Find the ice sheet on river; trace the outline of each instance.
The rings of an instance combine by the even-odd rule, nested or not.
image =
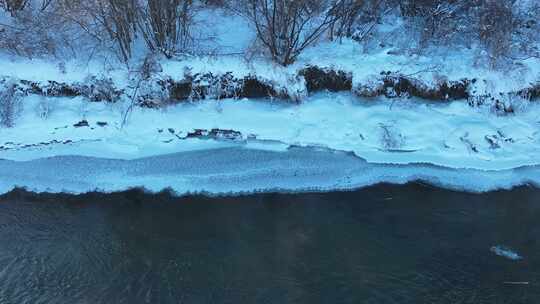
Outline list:
[[[534,166],[505,170],[490,171],[473,169],[454,169],[425,164],[394,165],[390,164],[372,164],[350,153],[332,151],[327,149],[307,148],[290,148],[284,151],[260,150],[241,147],[229,147],[195,151],[188,151],[171,154],[128,160],[111,159],[77,156],[60,156],[24,161],[0,160],[0,193],[6,193],[18,185],[34,191],[81,193],[96,190],[108,192],[123,190],[134,187],[143,187],[151,191],[158,191],[169,188],[180,194],[198,192],[217,194],[238,193],[261,191],[323,191],[339,189],[352,189],[381,182],[404,183],[417,180],[444,187],[474,191],[484,191],[499,188],[506,188],[525,183],[540,184],[540,168]]]

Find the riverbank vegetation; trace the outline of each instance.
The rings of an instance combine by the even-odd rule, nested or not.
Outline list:
[[[208,22],[204,18],[209,10],[225,10],[233,15],[245,17],[255,34],[255,46],[280,65],[288,65],[294,62],[304,49],[324,40],[340,40],[348,38],[366,46],[373,42],[390,45],[396,43],[379,34],[389,35],[389,27],[408,37],[403,45],[395,45],[394,52],[423,53],[432,47],[443,48],[475,48],[479,60],[495,68],[516,59],[539,56],[538,47],[540,28],[540,4],[535,1],[479,0],[305,0],[290,1],[285,0],[107,0],[0,0],[0,9],[4,11],[0,20],[0,48],[4,51],[28,57],[92,56],[99,52],[113,52],[120,61],[127,62],[136,55],[154,53],[170,58],[177,56],[198,54],[200,42],[215,39],[200,27]],[[230,28],[241,36],[246,29]]]
[[[207,99],[274,98],[298,103],[310,95],[322,91],[346,91],[362,98],[417,98],[433,101],[464,100],[471,106],[489,105],[499,114],[513,113],[522,101],[537,100],[540,96],[540,3],[528,0],[270,0],[0,0],[0,92],[1,123],[5,128],[14,126],[25,96],[36,95],[47,97],[82,97],[89,101],[126,104],[125,121],[134,107],[159,108],[180,102]]]

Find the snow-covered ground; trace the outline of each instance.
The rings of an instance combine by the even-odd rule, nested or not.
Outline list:
[[[507,67],[495,70],[486,65],[481,59],[479,46],[472,45],[468,48],[432,47],[426,49],[410,50],[407,46],[413,44],[413,40],[404,27],[401,19],[395,16],[390,16],[375,31],[373,40],[368,43],[362,44],[346,38],[336,41],[322,40],[306,49],[294,64],[284,67],[273,62],[263,55],[263,50],[252,47],[256,32],[245,18],[220,9],[199,11],[194,32],[198,33],[197,51],[201,54],[194,56],[184,56],[171,59],[157,58],[162,70],[153,75],[157,79],[171,78],[175,80],[183,80],[187,71],[193,74],[211,73],[217,75],[228,73],[239,79],[251,75],[288,91],[292,95],[306,96],[305,87],[302,77],[298,77],[298,71],[309,65],[343,71],[352,75],[353,88],[376,86],[380,81],[382,73],[391,73],[419,81],[428,86],[435,86],[444,81],[476,80],[472,86],[475,95],[481,95],[514,92],[540,84],[540,57],[530,57],[517,59]],[[54,81],[66,83],[82,82],[90,75],[100,78],[111,78],[118,88],[126,88],[132,83],[146,53],[136,48],[133,60],[127,64],[118,63],[113,56],[84,59],[84,55],[80,58],[31,59],[8,55],[0,51],[0,78],[5,77],[40,82]]]
[[[160,109],[135,108],[128,118],[127,124],[122,128],[123,104],[90,103],[81,99],[30,97],[24,99],[24,112],[14,128],[0,128],[0,159],[25,160],[48,156],[71,154],[102,157],[129,159],[193,149],[195,139],[182,139],[195,129],[209,130],[216,129],[237,131],[241,133],[235,144],[247,144],[261,142],[278,142],[288,146],[320,146],[335,150],[349,151],[370,162],[402,164],[415,163],[429,163],[448,167],[498,170],[540,164],[540,105],[532,103],[526,104],[513,115],[498,115],[487,107],[472,108],[462,101],[447,103],[431,103],[410,99],[363,99],[347,94],[317,94],[302,104],[292,104],[278,100],[212,100],[181,104]],[[44,102],[51,108],[47,118],[40,118],[37,111]],[[90,126],[73,126],[84,119]],[[39,143],[58,143],[44,146]],[[224,139],[223,144],[232,144]],[[21,148],[26,145],[39,146]],[[207,139],[203,145],[210,145]],[[97,123],[107,123],[103,127]]]
[[[49,98],[33,96],[24,98],[24,110],[15,127],[0,129],[0,166],[0,191],[7,191],[16,186],[27,186],[34,190],[81,192],[96,189],[110,191],[139,186],[158,191],[169,186],[180,193],[192,191],[222,192],[273,189],[303,190],[357,187],[383,181],[402,182],[418,179],[455,188],[480,191],[530,182],[540,185],[540,105],[528,103],[512,115],[499,116],[487,107],[471,108],[465,102],[433,103],[409,99],[361,99],[349,94],[316,94],[301,104],[292,104],[277,100],[226,100],[179,104],[159,110],[135,108],[122,128],[124,104],[90,103],[80,98]],[[236,131],[232,137],[196,135],[195,129],[208,130]],[[40,104],[47,104],[51,107],[47,118],[39,117]],[[89,125],[73,126],[85,119]],[[303,173],[302,178],[290,174],[297,171]]]

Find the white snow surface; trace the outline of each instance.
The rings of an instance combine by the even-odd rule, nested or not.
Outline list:
[[[281,190],[294,191],[348,189],[384,182],[402,183],[417,180],[451,188],[480,191],[511,187],[527,183],[540,185],[540,105],[528,103],[512,115],[499,116],[487,107],[471,108],[465,101],[427,103],[410,99],[362,99],[349,94],[316,94],[299,105],[279,100],[211,100],[175,105],[160,110],[135,108],[124,128],[120,126],[124,104],[91,103],[79,98],[53,98],[30,96],[24,98],[24,109],[14,128],[0,128],[0,190],[1,194],[18,185],[32,190],[56,192],[116,191],[134,187],[144,187],[152,191],[170,188],[181,194],[191,192],[226,193]],[[217,129],[238,131],[243,135],[235,140],[217,139],[182,138],[195,129]],[[46,119],[39,118],[37,108],[47,102],[51,110]],[[73,127],[83,119],[88,121],[89,127]],[[98,126],[96,122],[107,122],[106,126]]]

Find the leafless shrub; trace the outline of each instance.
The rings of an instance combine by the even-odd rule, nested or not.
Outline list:
[[[53,56],[57,58],[72,58],[82,53],[91,57],[102,51],[109,61],[110,50],[114,50],[120,60],[131,63],[135,45],[145,43],[150,52],[162,54],[168,57],[193,52],[196,44],[209,37],[199,37],[193,31],[198,7],[223,7],[246,16],[256,30],[258,47],[245,53],[246,57],[264,52],[280,65],[288,65],[294,62],[302,51],[328,32],[330,39],[348,37],[360,41],[372,36],[385,13],[392,9],[398,8],[410,33],[403,35],[400,28],[394,32],[406,38],[404,45],[410,46],[411,36],[418,35],[412,51],[427,49],[430,45],[449,47],[472,47],[479,45],[483,48],[478,57],[478,63],[499,67],[501,62],[511,62],[532,57],[540,58],[540,4],[535,1],[503,0],[205,0],[198,1],[187,0],[0,0],[0,9],[9,13],[1,12],[9,21],[0,20],[0,49],[25,57]]]
[[[73,58],[83,50],[93,50],[103,45],[105,30],[96,14],[98,0],[37,0],[29,2],[22,11],[18,11],[6,24],[0,24],[0,48],[21,56],[29,57],[52,56],[58,58]]]
[[[42,14],[29,9],[19,12],[13,16],[13,21],[11,25],[0,26],[0,48],[11,52],[19,56],[34,57],[45,55],[57,55],[57,47],[54,36],[55,36],[54,27],[60,28],[56,22],[44,17]]]
[[[334,20],[335,16],[331,11],[334,9],[332,4],[326,1],[308,0],[244,0],[244,11],[247,16],[256,29],[258,39],[265,47],[274,61],[285,66],[293,63],[304,49],[315,42],[328,28]]]
[[[105,46],[113,45],[118,52],[120,59],[127,63],[133,54],[133,46],[137,39],[142,38],[151,52],[159,52],[170,58],[177,52],[186,50],[190,46],[192,39],[190,31],[193,17],[192,12],[193,0],[92,0],[88,1],[78,0],[57,0],[62,2],[61,16],[79,16],[77,17],[68,17],[72,23],[76,24],[98,44]]]
[[[479,40],[485,48],[489,57],[490,66],[495,67],[501,58],[509,54],[511,47],[512,39],[512,35],[514,31],[514,17],[512,3],[505,0],[486,0],[480,12],[479,25]]]
[[[4,88],[0,90],[0,126],[9,128],[14,127],[16,120],[20,114],[22,110],[22,106],[21,95],[17,90],[16,85],[12,83],[7,83],[9,84],[4,85]]]
[[[528,58],[533,57],[540,58],[540,51],[539,47],[540,35],[540,3],[532,3],[528,6],[522,7],[514,11],[515,20],[514,24],[515,30],[514,42],[517,47],[520,54],[522,54],[521,58]]]
[[[330,12],[335,15],[330,27],[330,39],[346,37],[352,38],[358,41],[362,41],[374,28],[380,19],[384,2],[383,0],[338,0],[333,3],[334,9]]]
[[[28,3],[28,0],[0,0],[0,8],[1,8],[9,12],[13,15],[14,15],[19,11],[23,10]]]
[[[127,62],[130,58],[132,54],[132,45],[135,39],[139,14],[138,6],[136,0],[98,0],[96,2],[97,6],[95,11],[97,20],[101,23],[111,38],[115,41],[118,46],[122,59]]]
[[[399,3],[402,16],[407,20],[407,24],[412,30],[412,32],[417,34],[419,47],[423,48],[430,44],[449,44],[455,37],[466,34],[466,30],[467,26],[470,22],[469,10],[473,9],[475,1],[467,0],[407,0]]]
[[[506,63],[522,59],[526,59],[532,57],[540,58],[540,50],[538,49],[540,38],[540,4],[532,2],[523,5],[528,2],[497,0],[484,0],[483,4],[479,11],[477,31],[478,31],[478,40],[484,48],[488,63],[493,68],[499,68]]]
[[[147,0],[147,4],[142,7],[141,15],[140,28],[144,38],[150,50],[154,52],[159,52],[170,58],[177,52],[184,52],[191,47],[193,40],[191,33],[191,26],[193,21],[192,8],[193,4],[192,0]]]

